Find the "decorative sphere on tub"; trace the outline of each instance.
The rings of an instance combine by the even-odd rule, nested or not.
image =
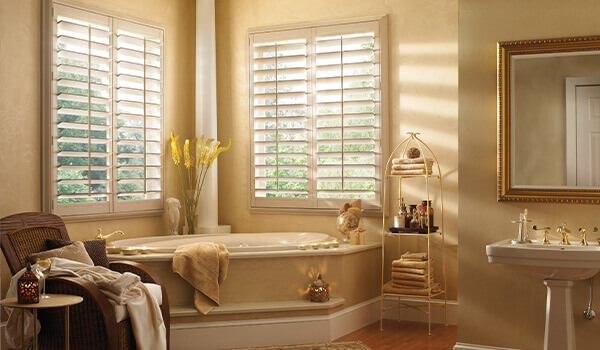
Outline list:
[[[359,226],[361,218],[361,199],[354,199],[351,203],[347,203],[343,204],[339,211],[339,215],[336,224],[338,232],[348,237],[352,231],[357,229]]]
[[[176,198],[171,197],[166,200],[168,206],[169,222],[169,231],[171,235],[178,235],[178,229],[180,218],[180,207],[181,209],[180,201]]]

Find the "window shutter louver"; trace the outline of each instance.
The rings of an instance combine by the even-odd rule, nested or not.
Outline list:
[[[161,152],[162,128],[162,31],[121,20],[114,20],[116,71],[114,89],[116,98],[115,103],[115,139],[116,147],[115,156],[117,188],[117,206],[122,210],[126,210],[131,202],[160,200],[162,188],[162,156]],[[140,204],[134,204],[134,209]]]
[[[251,68],[252,113],[254,182],[253,187],[257,202],[267,203],[275,199],[282,206],[307,207],[309,197],[309,182],[310,148],[309,121],[311,112],[309,106],[309,65],[307,31],[293,31],[278,38],[255,36],[252,43]]]
[[[162,30],[64,5],[53,4],[54,48],[52,58],[52,105],[54,125],[52,133],[54,157],[51,162],[53,182],[53,212],[62,215],[104,214],[162,208]]]
[[[250,55],[250,96],[253,172],[252,207],[338,208],[341,203],[353,198],[361,198],[365,209],[381,209],[381,78],[379,21],[367,21],[347,24],[315,26],[303,29],[265,31],[249,35]]]
[[[316,159],[317,207],[336,207],[340,202],[333,199],[361,198],[370,208],[379,206],[380,180],[380,106],[378,49],[376,45],[376,27],[363,24],[358,26],[347,25],[336,28],[316,28],[315,43],[315,81]]]

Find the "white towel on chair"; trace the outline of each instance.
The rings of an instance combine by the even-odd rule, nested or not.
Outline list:
[[[113,304],[125,305],[130,317],[133,331],[138,349],[162,350],[167,348],[166,343],[166,330],[158,301],[144,284],[140,282],[139,276],[127,272],[123,274],[111,270],[101,266],[93,266],[61,258],[51,258],[52,266],[50,276],[73,276],[85,279],[97,285]],[[6,339],[10,346],[19,348],[21,344],[20,312],[13,312],[9,310],[9,317],[7,325]],[[26,269],[22,269],[12,277],[7,297],[16,296],[16,288],[17,280]],[[25,339],[27,344],[32,336],[32,312],[25,312],[26,329],[25,334],[31,336]],[[38,323],[38,333],[40,328]]]

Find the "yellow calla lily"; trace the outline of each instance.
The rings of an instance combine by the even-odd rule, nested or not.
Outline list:
[[[175,164],[177,165],[180,163],[181,159],[181,149],[179,145],[179,135],[175,136],[173,132],[171,132],[171,145],[172,157]]]

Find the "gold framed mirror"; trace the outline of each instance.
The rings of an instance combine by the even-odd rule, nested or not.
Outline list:
[[[600,204],[600,36],[578,37],[497,42],[498,157],[497,164],[498,185],[497,192],[497,201],[514,201]]]

